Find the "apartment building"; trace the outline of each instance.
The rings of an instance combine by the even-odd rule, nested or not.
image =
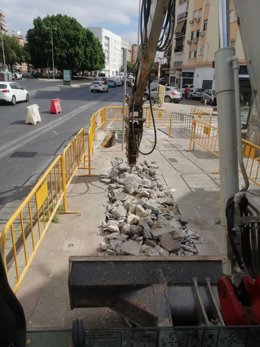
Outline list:
[[[180,0],[176,2],[176,23],[174,37],[174,42],[172,46],[172,51],[169,74],[169,83],[179,85],[180,88],[185,84],[194,84],[195,88],[215,88],[214,54],[219,48],[219,44],[220,40],[218,23],[219,17],[219,1],[213,0]],[[230,46],[236,48],[236,56],[238,57],[240,65],[240,82],[241,90],[245,98],[249,98],[250,90],[249,78],[240,35],[238,28],[236,15],[234,5],[234,1],[230,0],[229,17],[230,15]]]
[[[121,37],[106,29],[99,27],[89,27],[88,29],[93,32],[95,36],[100,42],[102,46],[105,56],[105,68],[101,72],[105,73],[106,76],[116,76],[119,72],[122,66],[122,51],[121,49],[122,45],[122,41]]]

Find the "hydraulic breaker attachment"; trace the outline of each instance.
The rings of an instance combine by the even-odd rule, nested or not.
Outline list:
[[[139,155],[139,147],[142,139],[143,129],[143,124],[145,120],[144,118],[143,120],[143,111],[142,109],[138,111],[140,112],[129,112],[129,116],[124,118],[125,124],[125,133],[126,155],[130,166],[134,166],[136,163],[137,159]]]

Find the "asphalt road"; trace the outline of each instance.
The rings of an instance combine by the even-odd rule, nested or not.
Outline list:
[[[1,162],[0,179],[0,224],[4,223],[10,213],[29,192],[38,178],[45,170],[56,155],[60,153],[77,131],[81,128],[88,128],[90,118],[93,112],[106,105],[119,104],[123,102],[123,87],[114,88],[109,90],[109,93],[90,93],[89,86],[86,82],[73,82],[72,86],[63,86],[62,81],[42,80],[24,80],[18,82],[29,91],[30,97],[30,103],[18,103],[14,106],[5,104],[0,104],[0,117],[1,121],[0,134],[0,158]],[[25,124],[25,119],[27,112],[27,105],[38,104],[41,117],[41,123],[34,125]],[[49,113],[52,98],[60,98],[62,111],[61,114],[55,115]]]

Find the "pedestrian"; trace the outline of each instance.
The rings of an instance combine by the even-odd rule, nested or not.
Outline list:
[[[188,98],[189,88],[187,85],[185,88],[184,95],[185,93],[185,98]]]

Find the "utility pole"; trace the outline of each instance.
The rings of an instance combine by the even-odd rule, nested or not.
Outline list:
[[[3,63],[4,67],[6,65],[5,58],[4,41],[3,43],[3,32],[4,30],[2,24],[0,28],[1,30],[1,41],[2,51],[3,59]]]

